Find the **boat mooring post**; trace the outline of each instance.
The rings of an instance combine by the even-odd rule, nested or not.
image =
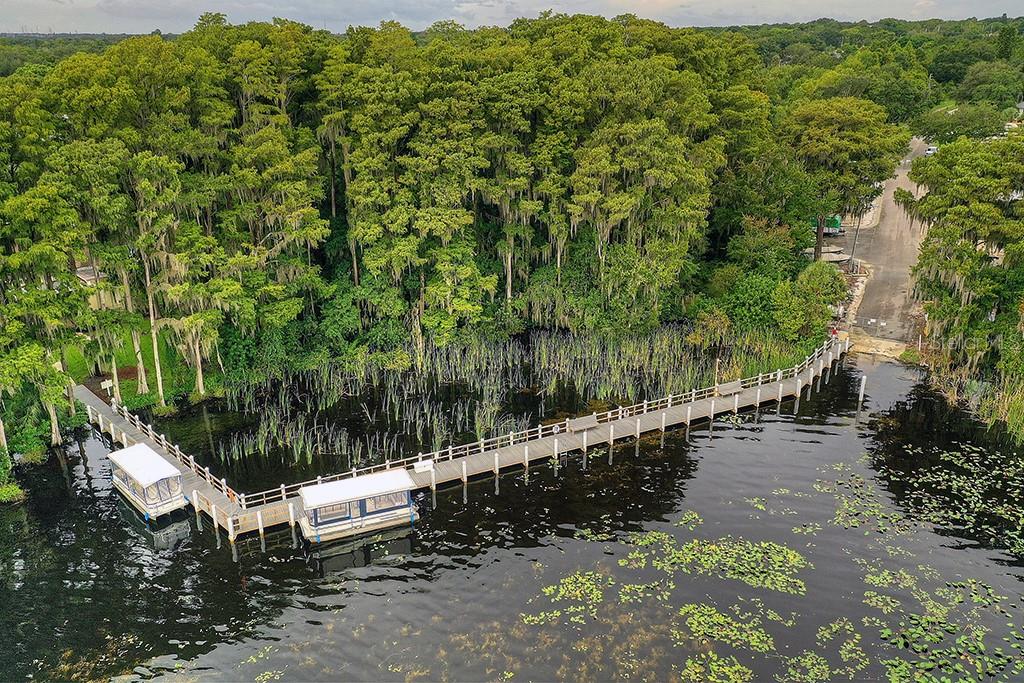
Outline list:
[[[288,503],[289,519],[289,523],[290,527],[294,528],[296,522],[295,517],[294,503],[290,502]]]
[[[866,375],[862,375],[860,384],[858,400],[858,409],[859,411],[862,404],[863,404],[865,392],[866,382]]]
[[[609,423],[610,430],[608,442],[608,464],[612,465],[613,461],[614,441],[615,440],[614,433],[614,423]]]

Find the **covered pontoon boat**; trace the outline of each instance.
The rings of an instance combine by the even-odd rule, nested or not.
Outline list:
[[[412,524],[418,517],[413,505],[410,493],[416,486],[407,470],[403,468],[354,477],[349,479],[303,487],[299,492],[305,512],[299,521],[305,538],[318,543],[361,534],[406,523]]]
[[[146,445],[140,443],[109,454],[113,472],[112,481],[114,485],[134,507],[144,514],[147,520],[169,513],[186,506],[187,502],[183,494],[181,472],[175,467]]]

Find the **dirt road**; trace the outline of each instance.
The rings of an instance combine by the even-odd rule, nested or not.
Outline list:
[[[920,225],[911,227],[911,221],[894,202],[894,191],[898,187],[913,191],[914,186],[907,176],[912,160],[922,155],[928,146],[922,139],[913,138],[910,153],[897,168],[895,177],[886,182],[876,226],[861,226],[858,236],[856,230],[850,229],[846,235],[834,240],[847,253],[854,253],[855,258],[869,265],[871,272],[856,318],[855,327],[872,336],[906,342],[912,330],[911,267],[917,262],[918,248],[924,233]]]

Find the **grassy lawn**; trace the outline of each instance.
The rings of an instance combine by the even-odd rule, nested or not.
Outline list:
[[[141,395],[137,393],[136,360],[130,332],[125,333],[123,343],[115,355],[119,371],[122,398],[129,408],[157,404],[156,374],[149,326],[147,321],[145,328],[139,330],[142,355],[150,390],[149,394]],[[168,402],[175,398],[188,395],[194,390],[195,380],[194,371],[184,360],[177,350],[168,331],[162,330],[158,335],[164,391]],[[67,349],[66,356],[68,372],[76,382],[80,383],[92,376],[95,365],[92,358],[87,356],[82,348],[75,347]],[[219,373],[207,364],[204,368],[208,394],[219,385]],[[104,379],[109,376],[106,359],[103,361]]]

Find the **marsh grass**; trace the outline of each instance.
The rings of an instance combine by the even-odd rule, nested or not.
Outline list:
[[[719,349],[704,348],[688,341],[689,328],[669,325],[649,334],[615,339],[586,335],[544,331],[501,341],[480,340],[442,347],[427,343],[421,350],[410,345],[404,352],[412,360],[405,369],[367,357],[319,366],[274,380],[228,385],[225,394],[227,409],[260,416],[257,429],[228,435],[215,449],[223,461],[238,461],[254,455],[279,454],[283,463],[310,463],[322,456],[344,468],[380,462],[528,428],[542,421],[682,393],[714,383],[717,364],[719,382],[792,366],[804,358],[804,350],[766,334],[745,333]]]

